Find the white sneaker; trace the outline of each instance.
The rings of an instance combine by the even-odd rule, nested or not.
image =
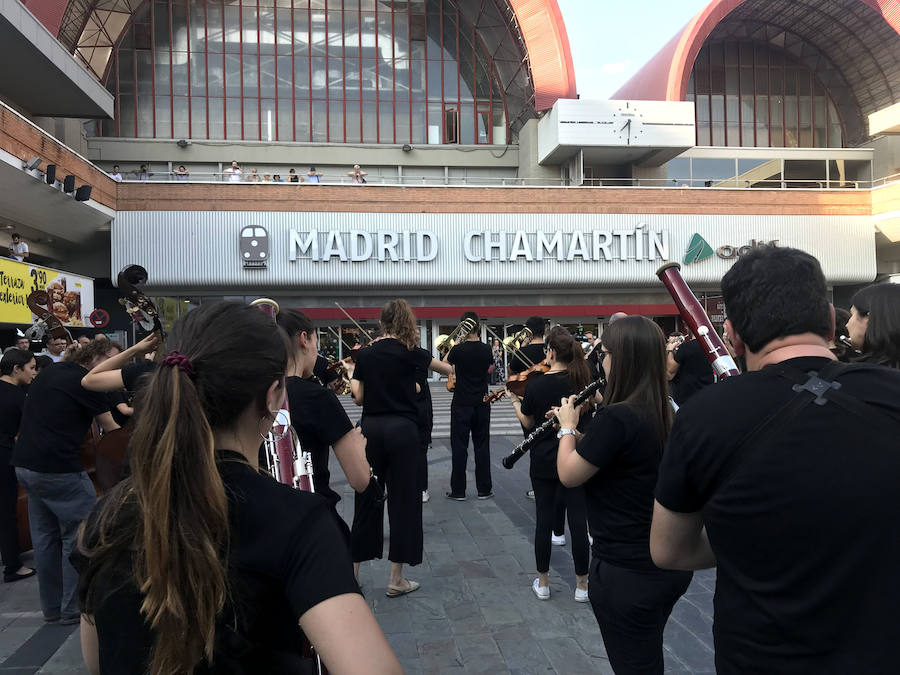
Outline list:
[[[589,602],[589,597],[588,590],[576,588],[574,594],[574,598],[576,602],[583,603]]]
[[[422,503],[426,503],[430,501],[430,495],[428,491],[429,490],[426,490],[422,492]]]
[[[550,590],[549,586],[539,586],[539,579],[535,578],[533,582],[532,589],[534,593],[539,600],[549,600],[550,596]]]
[[[564,534],[563,535],[559,535],[551,534],[551,544],[558,546],[565,546],[566,542],[566,538]]]

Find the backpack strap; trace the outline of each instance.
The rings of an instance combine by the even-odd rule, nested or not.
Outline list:
[[[756,449],[765,445],[765,441],[773,437],[790,423],[799,412],[811,404],[822,406],[832,403],[871,422],[889,420],[896,421],[863,401],[842,391],[842,384],[835,379],[848,370],[848,366],[838,361],[831,361],[819,371],[805,371],[782,363],[774,367],[776,374],[793,382],[792,389],[795,393],[790,399],[767,416],[743,436],[719,473],[719,488],[727,484]]]

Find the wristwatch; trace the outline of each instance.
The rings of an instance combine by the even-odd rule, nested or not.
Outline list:
[[[561,428],[557,433],[557,439],[561,439],[567,435],[575,435],[575,431],[573,429]]]

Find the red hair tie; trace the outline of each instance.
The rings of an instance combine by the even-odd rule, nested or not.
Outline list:
[[[186,374],[191,378],[195,377],[196,372],[190,359],[185,355],[173,350],[166,357],[163,362],[166,365],[176,367],[182,372]]]

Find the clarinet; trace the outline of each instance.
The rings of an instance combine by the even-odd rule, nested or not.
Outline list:
[[[502,465],[507,469],[512,469],[516,462],[520,459],[549,431],[551,431],[557,420],[554,415],[537,427],[517,446],[513,450],[509,455],[503,458]],[[598,379],[592,382],[576,395],[574,402],[576,407],[582,404],[595,394],[598,389],[606,385],[606,379],[601,375]]]
[[[680,264],[674,262],[663,265],[655,272],[665,286],[675,302],[681,316],[699,342],[703,346],[704,352],[715,374],[719,379],[739,375],[740,372],[721,339],[715,331],[703,308],[684,280],[680,272]]]
[[[311,454],[302,450],[295,430],[292,426],[287,394],[278,412],[273,427],[283,427],[284,434],[277,438],[274,431],[270,430],[265,441],[266,458],[269,471],[279,482],[307,492],[314,492],[312,478],[313,472]],[[275,318],[279,310],[278,304],[273,300],[261,297],[250,304],[257,307],[270,317],[275,325]]]

